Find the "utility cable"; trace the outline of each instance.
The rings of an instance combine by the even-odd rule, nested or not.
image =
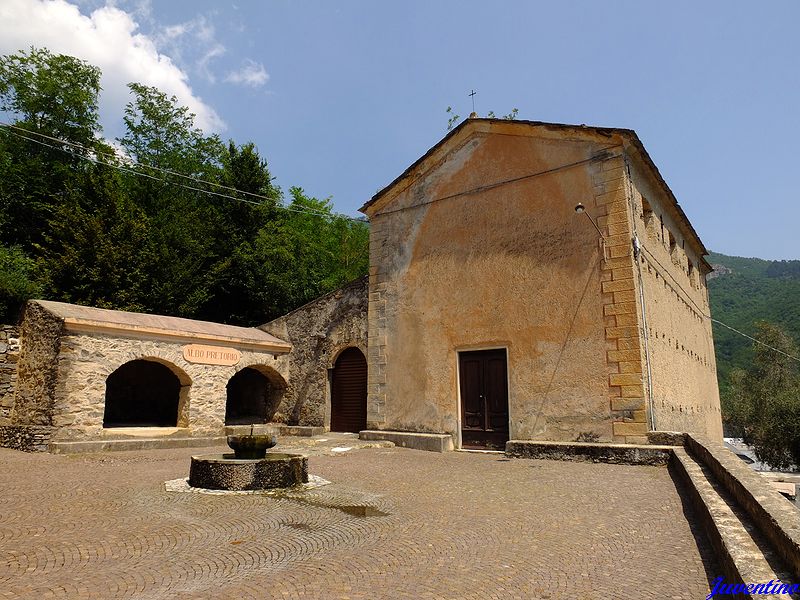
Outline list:
[[[77,158],[118,170],[126,173],[160,182],[165,180],[121,165],[101,160],[95,157],[78,154],[74,152],[13,131],[21,131],[95,154],[97,150],[76,143],[35,132],[0,121],[0,126],[9,129],[9,133],[17,137],[55,150],[59,150]],[[382,215],[395,213],[457,197],[481,192],[501,186],[552,173],[595,161],[604,160],[615,156],[596,155],[590,158],[542,171],[477,187],[406,207],[380,213]],[[723,322],[710,316],[703,311],[680,284],[663,266],[647,247],[639,245],[661,269],[660,273],[669,277],[695,307],[702,316],[754,342],[800,363],[800,358],[773,347],[754,337],[744,333]],[[269,201],[275,200],[266,196],[244,191],[217,183],[204,180],[167,169],[143,164],[128,158],[129,162],[135,166],[150,169],[204,184]],[[258,206],[262,203],[179,183],[172,184],[188,190]],[[363,222],[360,218],[339,214],[334,214],[282,206],[282,209],[292,212],[347,219],[352,221]],[[601,150],[602,153],[616,146],[610,146]]]
[[[653,254],[652,252],[643,245],[639,245],[661,269],[655,269],[663,276],[667,275],[683,293],[688,300],[695,306],[700,314],[705,318],[724,327],[729,330],[738,334],[773,351],[800,363],[800,357],[794,356],[774,347],[729,325],[717,319],[713,318],[710,314],[706,314],[703,309],[698,306],[682,286],[664,267]]]
[[[0,126],[7,128],[9,133],[14,136],[52,149],[61,151],[77,158],[118,170],[122,172],[156,181],[166,181],[161,178],[111,162],[105,161],[93,156],[79,154],[68,149],[52,145],[37,139],[18,133],[14,130],[23,131],[30,135],[36,135],[69,146],[82,149],[87,152],[98,154],[96,149],[88,148],[80,144],[34,132],[5,123],[0,122]],[[138,167],[162,172],[166,174],[179,177],[203,184],[215,186],[271,202],[273,198],[241,190],[158,167],[143,164],[128,158],[129,163]],[[171,184],[185,189],[258,206],[262,203],[209,190],[174,182]],[[300,209],[282,205],[282,209],[292,212],[310,214],[318,216],[340,218],[359,222],[363,222],[361,218],[335,213],[327,213],[310,209]]]
[[[495,182],[421,202],[408,206],[381,212],[376,216],[381,216],[413,209],[450,199],[462,196],[474,194],[493,189],[502,186],[515,183],[529,179],[554,173],[576,167],[584,164],[612,159],[618,157],[618,155],[609,154],[608,150],[621,146],[618,144],[614,144],[600,149],[596,154],[589,158],[562,165],[541,171]]]

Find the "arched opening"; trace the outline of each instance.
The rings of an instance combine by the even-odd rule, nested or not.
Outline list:
[[[346,432],[357,432],[366,429],[367,406],[367,363],[363,353],[357,348],[351,347],[344,350],[337,358],[332,369],[331,384],[331,431]]]
[[[165,365],[154,361],[139,359],[125,363],[108,376],[106,384],[105,404],[103,426],[108,428],[119,427],[177,427],[182,384],[177,375]]]
[[[277,373],[266,367],[255,366],[244,368],[231,377],[226,387],[227,391],[225,425],[240,425],[264,423],[270,422],[278,407],[286,386],[281,377]]]

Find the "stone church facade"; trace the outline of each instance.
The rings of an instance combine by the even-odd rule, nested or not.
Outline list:
[[[21,323],[15,390],[4,392],[0,426],[0,445],[68,451],[88,442],[108,444],[139,439],[162,445],[190,445],[218,441],[229,426],[269,422],[307,430],[362,431],[372,438],[432,434],[448,441],[442,447],[501,447],[509,439],[646,443],[648,431],[687,431],[721,438],[722,429],[708,301],[706,249],[635,133],[631,130],[472,118],[455,129],[360,209],[370,218],[370,275],[258,328],[244,328],[152,315],[139,315],[40,301],[30,301]]]

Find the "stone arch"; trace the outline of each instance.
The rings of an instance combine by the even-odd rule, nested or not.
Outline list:
[[[287,384],[283,377],[273,368],[262,364],[252,364],[244,367],[237,371],[229,380],[226,386],[226,398],[225,425],[245,425],[270,422],[273,418],[287,389]]]
[[[334,347],[332,352],[329,353],[327,359],[327,369],[333,369],[340,355],[346,350],[353,348],[357,348],[366,358],[367,354],[367,348],[365,344],[358,342],[345,342]]]
[[[191,379],[184,371],[171,362],[160,357],[142,356],[126,361],[106,377],[106,385],[103,424],[103,428],[126,427],[188,427],[188,408]]]

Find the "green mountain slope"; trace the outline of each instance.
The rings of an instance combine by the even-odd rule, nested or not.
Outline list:
[[[708,283],[712,316],[745,333],[753,335],[755,331],[754,323],[762,319],[779,325],[800,344],[800,260],[784,261],[771,261],[755,258],[734,257],[711,252],[707,260],[716,268]],[[721,387],[725,388],[729,372],[736,367],[745,367],[752,358],[751,341],[715,323],[713,326],[719,379]]]

